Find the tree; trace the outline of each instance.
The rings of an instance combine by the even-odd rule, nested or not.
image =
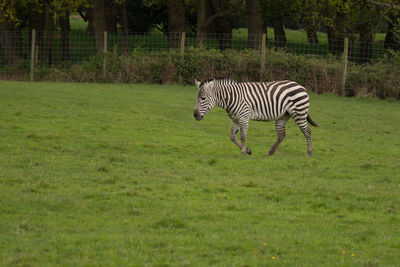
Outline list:
[[[388,48],[396,51],[400,50],[400,34],[396,34],[400,28],[400,12],[396,11],[391,11],[388,17],[388,29],[386,35],[385,34],[384,48]]]
[[[358,56],[356,57],[360,63],[369,62],[372,58],[372,44],[374,39],[374,35],[383,18],[387,15],[388,9],[377,8],[377,6],[369,5],[370,0],[328,0],[326,1],[320,1],[316,2],[316,14],[319,14],[321,21],[324,23],[328,37],[329,51],[334,54],[340,54],[343,52],[344,38],[346,37],[350,38],[350,42],[354,43],[357,34],[359,34],[360,47]],[[350,54],[354,54],[355,50],[350,50]]]
[[[320,13],[319,9],[320,1],[314,0],[299,0],[297,4],[298,6],[298,10],[301,12],[308,40],[310,44],[318,44],[319,42],[317,31],[319,30],[320,26]]]
[[[89,0],[9,0],[0,2],[0,29],[14,32],[9,36],[5,36],[0,44],[4,47],[10,47],[6,52],[7,61],[12,64],[22,56],[21,49],[21,32],[22,28],[27,26],[30,33],[32,29],[36,29],[36,42],[38,49],[38,55],[39,59],[49,66],[54,62],[53,50],[53,44],[54,36],[52,36],[55,26],[55,18],[58,18],[62,32],[61,36],[62,42],[62,55],[63,60],[68,60],[69,56],[69,42],[68,38],[69,24],[69,12],[78,10],[78,8],[84,7],[89,5]]]
[[[105,8],[105,5],[104,0],[96,0],[94,1],[93,2],[92,10],[93,30],[93,34],[95,41],[96,50],[100,53],[103,49],[104,45],[104,33],[106,30]]]
[[[275,48],[285,47],[287,40],[283,21],[284,17],[291,15],[296,9],[296,0],[270,0],[268,1],[262,1],[261,3],[262,13],[265,21],[272,21],[273,26],[274,30],[274,44]]]
[[[61,30],[61,46],[62,60],[67,62],[70,58],[70,49],[69,40],[70,24],[69,17],[70,11],[65,9],[65,13],[59,15],[59,23]]]
[[[232,33],[232,28],[229,19],[229,15],[231,15],[233,12],[227,15],[220,15],[215,17],[215,32],[217,33],[217,37],[219,44],[219,48],[220,50],[224,50],[231,47]],[[221,14],[226,11],[229,11],[231,7],[230,2],[230,0],[220,0],[218,1],[210,1],[211,6],[214,13],[215,14]]]
[[[126,6],[127,26],[130,32],[148,32],[153,26],[153,20],[158,14],[158,6],[154,2],[148,3],[141,0],[130,0],[123,4]],[[159,21],[155,21],[154,19],[154,23],[157,24],[162,23]],[[163,6],[164,11],[166,8],[166,6]]]
[[[24,10],[24,6],[17,1],[2,1],[0,4],[0,45],[4,53],[6,62],[10,65],[15,64],[22,56],[22,44],[21,27],[23,26],[23,22],[20,18]]]
[[[223,50],[231,46],[232,29],[229,19],[229,16],[239,11],[239,10],[244,3],[244,1],[240,1],[233,4],[228,0],[219,0],[215,1],[209,0],[198,0],[197,5],[198,20],[197,21],[197,32],[198,44],[203,47],[206,39],[205,32],[213,32],[221,35],[218,37],[219,44],[219,48]]]
[[[261,36],[265,29],[262,16],[260,0],[247,0],[246,3],[247,19],[248,37],[249,47],[253,49],[260,49],[261,43]]]
[[[119,14],[121,27],[122,37],[122,49],[124,54],[128,54],[128,19],[127,14],[126,1],[124,1],[119,7]]]
[[[185,15],[184,0],[168,0],[168,34],[169,44],[171,48],[179,48],[180,40],[179,36],[180,36],[179,32],[180,33],[185,31]]]
[[[211,12],[210,11],[209,5],[207,4],[207,0],[197,0],[197,43],[200,47],[204,47],[205,45],[207,29],[209,23],[205,23],[207,22],[207,18],[209,17]]]
[[[360,44],[359,53],[357,59],[357,63],[367,63],[371,61],[373,57],[373,43],[375,36],[376,29],[379,27],[384,16],[386,16],[389,9],[385,8],[383,9],[377,6],[373,6],[369,5],[365,2],[360,2],[357,6],[357,11],[352,12],[354,17],[355,31],[359,33],[359,40]]]
[[[396,6],[394,5],[394,1],[388,0],[385,2],[379,2],[371,0],[365,1],[355,1],[354,4],[357,8],[356,8],[350,12],[350,24],[354,26],[355,32],[359,33],[359,40],[360,44],[359,53],[357,59],[357,63],[367,63],[371,61],[373,57],[373,43],[375,36],[375,34],[382,23],[385,17],[390,18],[390,13],[396,10]]]
[[[87,31],[93,35],[95,40],[95,44],[97,52],[102,52],[104,47],[104,32],[107,31],[107,33],[117,33],[117,23],[123,13],[119,12],[121,6],[126,0],[114,0],[110,1],[104,0],[93,0],[87,4],[78,8],[78,10],[83,19],[88,22]],[[83,1],[90,1],[88,0],[80,0]],[[124,30],[128,30],[124,28]]]
[[[388,27],[387,32],[385,37],[384,46],[385,48],[389,48],[395,50],[400,50],[400,36],[399,32],[400,26],[400,1],[398,0],[391,1],[391,0],[383,2],[379,1],[371,0],[367,0],[368,3],[382,8],[387,8],[389,12],[387,17]]]

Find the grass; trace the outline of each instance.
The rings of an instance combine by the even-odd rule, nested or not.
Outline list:
[[[215,109],[201,122],[195,121],[192,115],[197,92],[194,86],[0,82],[0,265],[72,265],[85,266],[89,265],[178,266],[185,265],[310,266],[396,266],[400,260],[399,173],[400,141],[399,137],[400,102],[358,98],[342,98],[331,95],[311,95],[311,116],[321,126],[313,129],[313,158],[306,158],[306,142],[292,120],[288,123],[287,137],[272,158],[266,155],[275,138],[273,123],[251,122],[248,143],[254,152],[252,156],[241,157],[239,151],[229,139],[230,122],[224,111]]]

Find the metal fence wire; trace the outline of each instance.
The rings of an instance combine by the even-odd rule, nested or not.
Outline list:
[[[106,50],[117,54],[128,53],[136,49],[140,49],[148,51],[158,51],[191,47],[197,47],[220,50],[231,49],[239,50],[248,49],[260,49],[262,36],[258,35],[207,33],[190,34],[178,33],[169,33],[165,34],[158,32],[146,33],[110,34],[98,35],[85,32],[56,32],[36,32],[34,55],[35,61],[46,66],[57,65],[67,61],[74,63],[85,61],[100,51]],[[265,45],[269,48],[281,49],[289,53],[300,55],[312,55],[320,57],[339,56],[343,53],[343,40],[326,40],[316,44],[312,44],[307,41],[301,42],[288,41],[284,38],[267,38]],[[32,32],[25,31],[21,32],[0,32],[0,66],[12,65],[23,59],[31,59]],[[370,63],[383,58],[387,55],[389,50],[384,47],[383,41],[367,43],[349,39],[349,60],[359,63]]]

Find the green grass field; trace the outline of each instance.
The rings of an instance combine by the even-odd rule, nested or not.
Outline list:
[[[287,137],[273,157],[266,156],[275,139],[274,123],[250,123],[248,141],[254,155],[244,157],[229,139],[230,121],[223,110],[215,109],[199,123],[192,116],[197,92],[194,86],[111,84],[32,83],[1,81],[0,88],[0,265],[39,266],[57,265],[94,266],[211,266],[397,266],[400,261],[400,173],[399,169],[400,147],[400,103],[375,99],[343,98],[331,95],[311,95],[311,116],[321,127],[312,128],[314,155],[307,159],[305,139],[293,121],[288,122]]]

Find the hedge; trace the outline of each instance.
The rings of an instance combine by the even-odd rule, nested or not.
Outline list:
[[[176,50],[166,51],[148,51],[137,49],[128,55],[107,54],[107,67],[104,73],[103,68],[103,55],[94,56],[87,61],[77,64],[67,63],[49,68],[39,66],[35,72],[35,80],[81,82],[141,83],[176,84],[194,84],[194,79],[203,80],[218,77],[231,77],[238,81],[260,81],[260,52],[253,50],[226,50],[222,52],[215,50],[206,50],[195,48],[190,48],[185,51],[184,58]],[[277,51],[273,49],[267,49],[265,65],[262,81],[268,81],[288,79],[297,81],[302,84],[309,90],[316,93],[340,93],[342,72],[341,61],[335,57],[327,58],[289,54],[284,51]],[[346,84],[346,96],[367,96],[372,97],[400,99],[400,64],[379,62],[369,65],[360,65],[350,64],[348,68],[348,76]],[[8,75],[14,79],[27,79],[28,65],[21,62],[18,66],[0,68],[0,76]]]

